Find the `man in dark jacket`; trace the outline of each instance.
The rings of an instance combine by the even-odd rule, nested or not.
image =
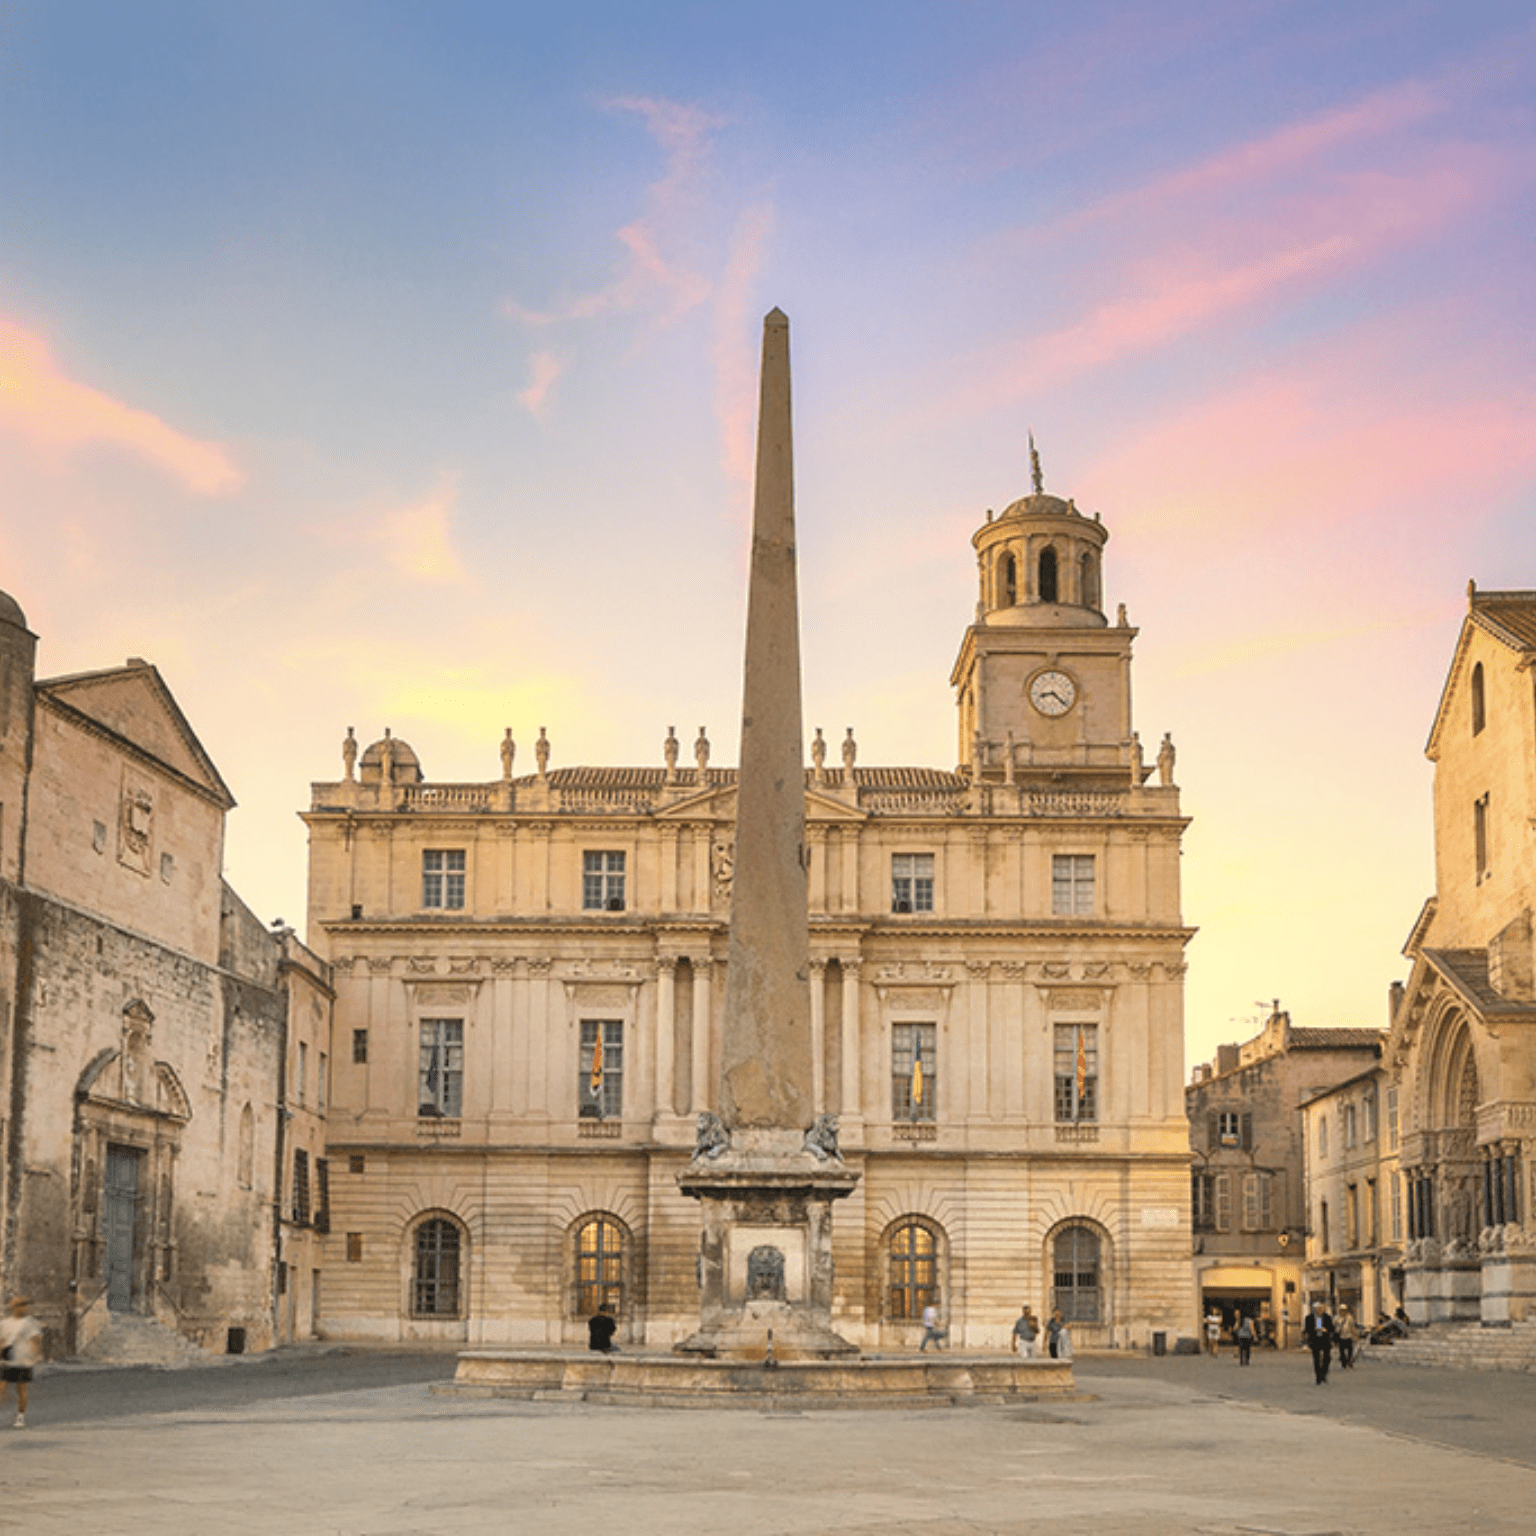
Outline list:
[[[1316,1385],[1327,1382],[1336,1332],[1333,1319],[1321,1302],[1315,1302],[1303,1325],[1303,1340],[1312,1353]]]

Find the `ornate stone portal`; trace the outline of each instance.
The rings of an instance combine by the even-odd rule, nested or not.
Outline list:
[[[678,1352],[740,1358],[821,1358],[858,1352],[832,1329],[832,1203],[853,1191],[859,1177],[838,1154],[835,1119],[814,1116],[809,979],[808,907],[794,510],[788,320],[777,308],[764,321],[758,445],[726,999],[717,1114],[701,1115],[694,1158],[678,1180],[682,1192],[702,1202],[700,1261],[701,1325]]]

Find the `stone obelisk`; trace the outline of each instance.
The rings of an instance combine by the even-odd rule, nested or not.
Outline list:
[[[703,1222],[699,1261],[701,1327],[679,1350],[739,1358],[831,1356],[855,1352],[832,1328],[832,1202],[850,1193],[859,1179],[837,1152],[835,1118],[816,1115],[811,1051],[808,916],[789,359],[788,319],[777,308],[765,317],[752,553],[750,571],[733,887],[717,1113],[701,1115],[694,1158],[679,1177],[679,1189],[701,1202]]]
[[[776,308],[764,321],[753,529],[745,651],[735,853],[725,1008],[722,1029],[719,1113],[727,1128],[809,1128],[814,1115],[810,1015],[804,792],[788,319]]]

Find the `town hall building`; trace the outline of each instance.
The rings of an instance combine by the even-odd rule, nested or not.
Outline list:
[[[1171,738],[1147,764],[1132,722],[1132,626],[1104,614],[1104,524],[1043,489],[1036,460],[1033,489],[974,533],[980,600],[951,673],[959,710],[958,768],[862,766],[852,731],[832,751],[817,730],[805,771],[815,1111],[838,1116],[841,1154],[862,1176],[834,1218],[833,1326],[861,1348],[915,1345],[925,1305],[938,1306],[957,1345],[1003,1347],[1022,1303],[1065,1313],[1081,1346],[1138,1346],[1192,1328],[1188,1135],[1182,1088],[1185,927],[1180,906],[1181,813]],[[690,745],[669,729],[655,766],[555,768],[541,729],[531,772],[515,772],[511,732],[500,745],[501,774],[476,784],[431,781],[412,745],[386,732],[365,749],[348,732],[342,778],[312,786],[308,942],[331,966],[335,990],[323,1331],[330,1337],[443,1339],[488,1344],[584,1342],[590,1314],[612,1307],[624,1341],[669,1347],[699,1326],[699,1208],[677,1188],[703,1111],[714,1111],[733,871],[736,770],[713,765],[705,732]]]

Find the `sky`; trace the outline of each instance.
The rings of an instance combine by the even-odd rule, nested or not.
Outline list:
[[[398,3],[10,0],[0,10],[0,578],[39,635],[41,676],[153,660],[234,792],[225,873],[258,915],[303,924],[308,784],[340,777],[342,735],[405,737],[434,781],[495,779],[502,728],[512,726],[523,771],[543,725],[557,766],[660,763],[662,737],[709,727],[718,764],[735,761],[760,318],[777,305],[791,317],[806,724],[855,727],[862,765],[957,763],[951,668],[977,597],[972,532],[1029,488],[1028,432],[1037,437],[1047,486],[1108,526],[1104,595],[1137,625],[1134,719],[1144,743],[1172,732],[1186,813],[1187,1059],[1253,1033],[1274,998],[1302,1025],[1382,1026],[1406,936],[1433,883],[1428,732],[1466,604],[1466,588],[1536,588],[1536,301],[1536,22],[1528,4],[1481,0],[841,3]]]

